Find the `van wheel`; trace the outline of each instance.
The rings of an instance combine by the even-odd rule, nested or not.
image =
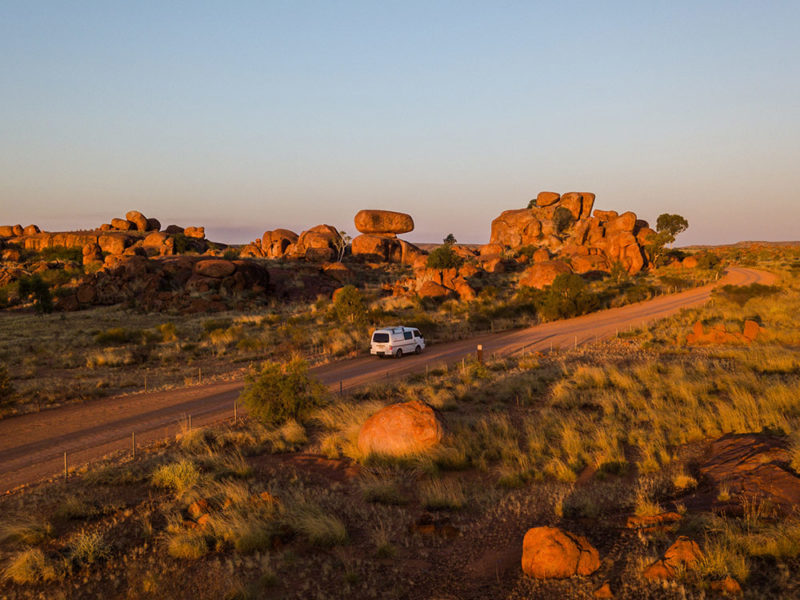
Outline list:
[[[398,359],[402,358],[403,354],[402,349],[398,349],[395,355],[396,358]]]
[[[415,354],[419,355],[419,353],[420,355],[422,350],[421,348],[418,344],[415,349]]]

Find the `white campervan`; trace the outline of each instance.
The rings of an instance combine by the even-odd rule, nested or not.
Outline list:
[[[393,356],[397,358],[401,358],[405,354],[413,353],[418,354],[425,348],[425,341],[418,329],[401,326],[378,329],[373,332],[371,339],[371,354],[381,357],[388,356]]]

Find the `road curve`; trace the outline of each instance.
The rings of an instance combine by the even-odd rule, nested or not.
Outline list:
[[[7,419],[0,421],[0,493],[62,473],[65,453],[70,467],[84,464],[113,452],[130,448],[134,431],[137,445],[163,439],[175,434],[189,414],[193,425],[201,425],[232,417],[234,403],[243,385],[240,381],[102,399]],[[432,346],[421,355],[395,360],[363,357],[335,362],[312,369],[313,374],[335,391],[352,389],[367,384],[424,370],[429,367],[453,363],[474,352],[478,343],[482,344],[486,355],[504,356],[525,350],[541,351],[578,345],[613,336],[620,331],[671,315],[681,309],[700,305],[708,299],[714,285],[727,284],[773,283],[776,277],[768,272],[732,267],[720,282],[680,293],[570,319],[507,332],[481,335],[465,340]]]

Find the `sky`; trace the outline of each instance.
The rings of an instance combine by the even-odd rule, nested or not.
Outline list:
[[[52,231],[94,227],[134,208],[167,224],[204,225],[209,238],[230,243],[247,242],[278,226],[300,231],[324,222],[356,235],[352,217],[362,208],[399,210],[413,215],[417,229],[403,237],[412,241],[435,242],[452,232],[460,242],[487,243],[491,220],[504,210],[522,207],[540,191],[591,191],[597,195],[596,208],[633,212],[652,223],[661,212],[682,214],[690,225],[677,244],[800,239],[800,2],[723,0],[602,2],[348,0],[227,2],[1,0],[0,5],[0,224],[33,223]]]

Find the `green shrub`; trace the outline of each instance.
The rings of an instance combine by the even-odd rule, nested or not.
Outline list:
[[[223,253],[223,259],[228,260],[235,260],[239,258],[240,254],[240,250],[236,248],[228,247]]]
[[[364,322],[367,312],[362,293],[354,285],[346,285],[337,292],[333,305],[338,321],[351,323]]]
[[[70,554],[72,559],[80,565],[89,565],[106,558],[110,555],[110,549],[101,532],[88,532],[81,530],[70,543]]]
[[[444,244],[431,251],[427,258],[426,265],[429,268],[437,269],[456,268],[460,267],[464,260],[453,250],[452,244]]]
[[[31,299],[33,302],[34,309],[37,314],[51,313],[53,310],[53,299],[48,284],[44,281],[40,275],[36,274],[30,277],[20,279],[18,283],[18,292],[21,299],[26,300]]]
[[[246,385],[240,396],[240,400],[246,405],[251,416],[258,420],[268,424],[277,425],[292,419],[302,422],[314,408],[321,406],[326,402],[327,390],[324,385],[309,375],[307,363],[300,359],[295,359],[287,364],[265,362],[259,372],[250,372],[246,378]]]
[[[545,319],[552,320],[582,315],[595,309],[598,304],[598,298],[586,290],[586,282],[578,275],[570,273],[564,273],[557,276],[551,285],[545,290],[545,294],[539,299],[538,310]]]
[[[233,322],[231,318],[217,318],[215,319],[209,319],[203,322],[203,329],[206,334],[210,334],[216,330],[224,330],[230,328]]]
[[[563,206],[559,206],[554,210],[553,221],[557,233],[561,233],[567,229],[575,220],[571,211]]]
[[[42,249],[39,253],[39,257],[43,260],[49,261],[56,260],[62,260],[82,263],[82,248],[69,248],[62,246],[54,246],[52,247]]]

